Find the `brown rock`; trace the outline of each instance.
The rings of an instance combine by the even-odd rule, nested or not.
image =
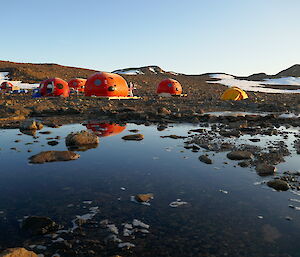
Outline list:
[[[261,176],[265,176],[272,175],[275,173],[276,169],[276,167],[271,165],[269,165],[265,163],[261,163],[257,165],[256,168],[257,173]]]
[[[273,179],[275,180],[268,181],[267,184],[269,187],[273,188],[278,191],[287,191],[290,187],[288,183],[280,179]]]
[[[122,137],[123,140],[140,141],[144,139],[144,135],[140,134],[134,134],[132,135],[127,135]]]
[[[65,141],[67,146],[75,146],[91,145],[95,145],[99,144],[99,140],[98,136],[90,132],[86,131],[82,131],[75,133],[71,133],[66,137]]]
[[[55,231],[57,230],[59,226],[51,219],[49,217],[37,216],[30,216],[23,221],[22,225],[22,229],[34,235],[40,235]]]
[[[29,251],[24,248],[9,248],[0,253],[0,257],[37,257],[39,256],[32,251]]]
[[[74,152],[70,151],[44,151],[29,158],[31,164],[32,163],[37,164],[41,164],[46,162],[65,161],[75,160],[79,158],[80,156],[80,155]]]
[[[209,158],[207,158],[209,157],[205,155],[201,155],[199,158],[200,161],[207,164],[211,164],[214,162]]]
[[[238,160],[251,159],[253,158],[253,154],[251,152],[247,151],[233,151],[229,153],[228,152],[227,156],[229,159],[234,160]]]
[[[137,194],[135,197],[136,201],[141,202],[148,202],[155,197],[154,196],[152,193],[148,193],[146,194]]]
[[[25,121],[21,123],[20,128],[20,130],[39,130],[43,128],[43,124],[39,122],[37,122],[33,120],[25,120]]]

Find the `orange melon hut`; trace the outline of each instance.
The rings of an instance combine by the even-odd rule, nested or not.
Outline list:
[[[68,83],[70,90],[73,90],[79,92],[84,92],[84,88],[87,80],[85,79],[77,78],[73,78],[75,79],[71,79]]]
[[[92,75],[87,79],[85,87],[85,96],[95,96],[116,97],[127,97],[129,92],[127,83],[125,79],[119,75],[117,74],[103,72],[99,72]]]
[[[70,90],[67,82],[59,78],[52,78],[42,81],[40,84],[40,94],[43,96],[58,96],[69,97]]]
[[[182,88],[181,84],[177,81],[173,79],[166,79],[162,81],[161,81],[158,86],[157,89],[157,94],[162,94],[177,95],[181,95],[182,93]]]

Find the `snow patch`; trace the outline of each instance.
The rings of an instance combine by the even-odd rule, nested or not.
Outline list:
[[[211,74],[210,77],[216,79],[220,79],[217,81],[206,81],[209,83],[215,83],[222,84],[229,87],[238,87],[246,91],[262,92],[267,93],[300,93],[300,89],[279,89],[269,88],[264,85],[269,85],[300,86],[300,77],[289,77],[274,79],[266,79],[262,81],[252,81],[244,80],[236,78],[233,76],[225,74]]]
[[[130,70],[125,70],[127,71],[122,70],[118,70],[113,72],[113,73],[121,75],[132,75],[145,74],[139,69],[132,69]]]
[[[20,81],[10,81],[9,79],[8,74],[9,76],[9,72],[0,72],[0,85],[4,82],[5,82],[9,81],[11,83],[15,86],[19,87],[21,89],[34,89],[39,87],[39,84],[34,84],[24,83]]]

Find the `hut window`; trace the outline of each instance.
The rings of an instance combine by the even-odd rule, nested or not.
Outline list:
[[[58,89],[63,89],[63,85],[60,83],[58,83],[57,86]]]
[[[94,82],[94,83],[96,86],[100,86],[102,83],[103,82],[99,79],[96,79]]]
[[[108,91],[115,91],[116,88],[112,86],[111,85],[108,89]]]
[[[76,87],[77,86],[77,82],[73,82],[73,86]]]
[[[168,87],[172,87],[172,84],[170,83],[169,82]]]
[[[177,87],[176,90],[177,91],[179,91]]]

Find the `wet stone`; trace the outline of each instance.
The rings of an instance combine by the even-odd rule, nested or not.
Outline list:
[[[276,169],[276,167],[271,165],[269,165],[265,163],[261,163],[256,166],[256,171],[260,176],[264,176],[273,175],[275,173]]]
[[[66,161],[75,160],[79,158],[80,156],[80,155],[74,152],[70,151],[45,151],[38,154],[34,155],[29,158],[30,163],[37,164],[41,164],[47,162]]]
[[[56,231],[59,227],[53,220],[48,217],[36,216],[30,216],[23,221],[22,225],[22,229],[25,231],[29,232],[30,234],[37,235],[46,234],[50,232]]]
[[[269,182],[268,180],[267,185],[270,187],[278,191],[287,191],[290,187],[288,183],[280,179],[275,179],[270,181]]]
[[[253,154],[251,152],[247,151],[233,151],[229,153],[228,152],[227,156],[229,159],[234,160],[238,160],[251,159],[253,158]]]
[[[207,164],[212,164],[213,162],[209,157],[205,155],[201,155],[199,158],[200,161]]]
[[[140,134],[134,134],[132,135],[127,135],[122,137],[123,140],[132,141],[140,141],[144,139],[144,135]]]

